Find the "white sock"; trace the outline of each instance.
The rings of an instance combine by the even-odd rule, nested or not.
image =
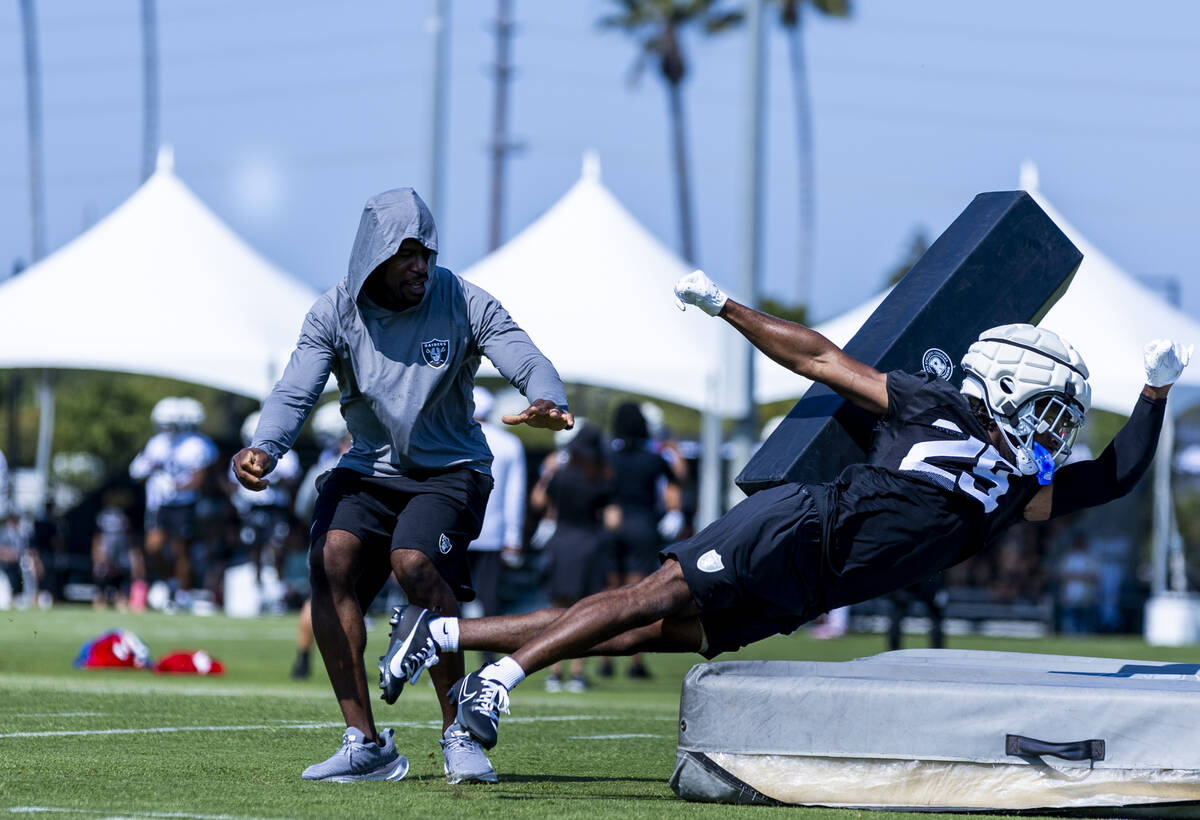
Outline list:
[[[457,652],[459,648],[460,636],[459,621],[457,617],[446,616],[430,619],[429,627],[434,641],[442,652]]]
[[[510,691],[526,677],[526,673],[516,661],[510,656],[505,656],[494,663],[484,667],[479,673],[481,677],[496,681],[503,685],[506,689]]]

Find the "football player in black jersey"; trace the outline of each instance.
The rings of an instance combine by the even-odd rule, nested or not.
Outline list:
[[[589,654],[625,654],[641,651],[696,651],[708,658],[775,634],[788,633],[831,608],[859,602],[921,580],[973,555],[1017,519],[1043,520],[1120,497],[1130,491],[1152,460],[1169,390],[1190,358],[1191,348],[1164,340],[1146,346],[1147,380],[1130,419],[1098,459],[1064,464],[1090,405],[1089,372],[1075,349],[1051,331],[1020,323],[986,330],[964,356],[961,389],[934,374],[882,373],[848,355],[816,331],[737,304],[698,270],[675,284],[678,300],[726,320],[770,358],[800,375],[823,384],[880,418],[868,462],[847,467],[834,482],[810,485],[786,484],[757,492],[696,535],[663,551],[661,568],[638,583],[590,596],[567,609],[462,621],[408,608],[392,633],[392,642],[407,642],[406,665],[410,680],[437,660],[437,652],[474,649],[513,653],[455,683],[450,696],[458,703],[458,721],[487,749],[496,742],[498,715],[508,709],[508,691],[527,675],[560,659]]]

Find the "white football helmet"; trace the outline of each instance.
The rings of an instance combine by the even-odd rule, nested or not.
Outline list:
[[[176,420],[180,429],[189,430],[194,430],[200,427],[204,422],[206,417],[203,405],[196,399],[189,397],[180,397],[175,399],[176,405]]]
[[[982,402],[1014,452],[1018,470],[1025,475],[1039,474],[1039,455],[1053,457],[1053,466],[1061,466],[1070,454],[1072,445],[1090,407],[1091,390],[1087,380],[1090,374],[1078,352],[1054,332],[1027,324],[1011,324],[985,330],[968,350],[961,363],[964,373],[961,392]]]
[[[178,424],[177,397],[165,397],[157,402],[154,406],[151,413],[151,421],[159,431],[174,430]]]

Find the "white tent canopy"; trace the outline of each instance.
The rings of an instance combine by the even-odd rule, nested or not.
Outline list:
[[[1146,378],[1141,356],[1145,343],[1158,338],[1169,338],[1188,344],[1200,344],[1200,324],[1127,274],[1070,225],[1038,189],[1038,174],[1032,163],[1024,163],[1019,187],[1027,191],[1083,254],[1083,260],[1069,288],[1039,325],[1058,333],[1077,348],[1089,368],[1093,407],[1126,415],[1130,414]],[[887,294],[882,293],[816,328],[840,346],[848,342]],[[1200,367],[1186,368],[1176,390],[1200,388]],[[1173,406],[1178,411],[1186,402],[1175,401]]]
[[[1125,272],[1093,245],[1053,207],[1038,188],[1038,175],[1034,165],[1028,161],[1022,167],[1021,184],[1084,255],[1080,268],[1066,293],[1040,324],[1060,334],[1078,349],[1089,369],[1094,407],[1127,415],[1131,412],[1146,378],[1142,357],[1144,344],[1154,339],[1169,338],[1187,344],[1200,344],[1200,324]],[[1176,412],[1183,407],[1177,393],[1200,388],[1200,366],[1186,368],[1173,395]]]
[[[228,228],[174,174],[169,151],[163,151],[155,174],[118,208],[72,242],[0,286],[0,368],[93,369],[147,374],[207,385],[254,398],[264,397],[280,374],[286,352],[294,345],[303,316],[318,296],[315,290],[269,263]]]
[[[646,230],[600,182],[599,161],[591,154],[585,158],[582,177],[557,203],[503,246],[465,270],[463,275],[498,298],[557,368],[565,381],[598,385],[658,397],[687,406],[727,413],[739,406],[719,371],[726,345],[741,337],[724,322],[710,319],[694,309],[678,311],[672,284],[692,269]],[[756,395],[760,401],[799,396],[809,384],[761,356],[756,364]],[[484,374],[496,374],[485,364]]]

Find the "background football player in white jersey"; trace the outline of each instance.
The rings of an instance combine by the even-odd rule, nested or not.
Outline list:
[[[207,468],[217,457],[216,445],[198,429],[205,420],[203,405],[191,397],[168,397],[159,401],[152,410],[151,418],[158,430],[130,465],[130,476],[146,484],[146,506],[144,552],[149,580],[170,579],[170,584],[182,597],[191,586],[191,566],[189,547],[194,532],[196,500]]]

